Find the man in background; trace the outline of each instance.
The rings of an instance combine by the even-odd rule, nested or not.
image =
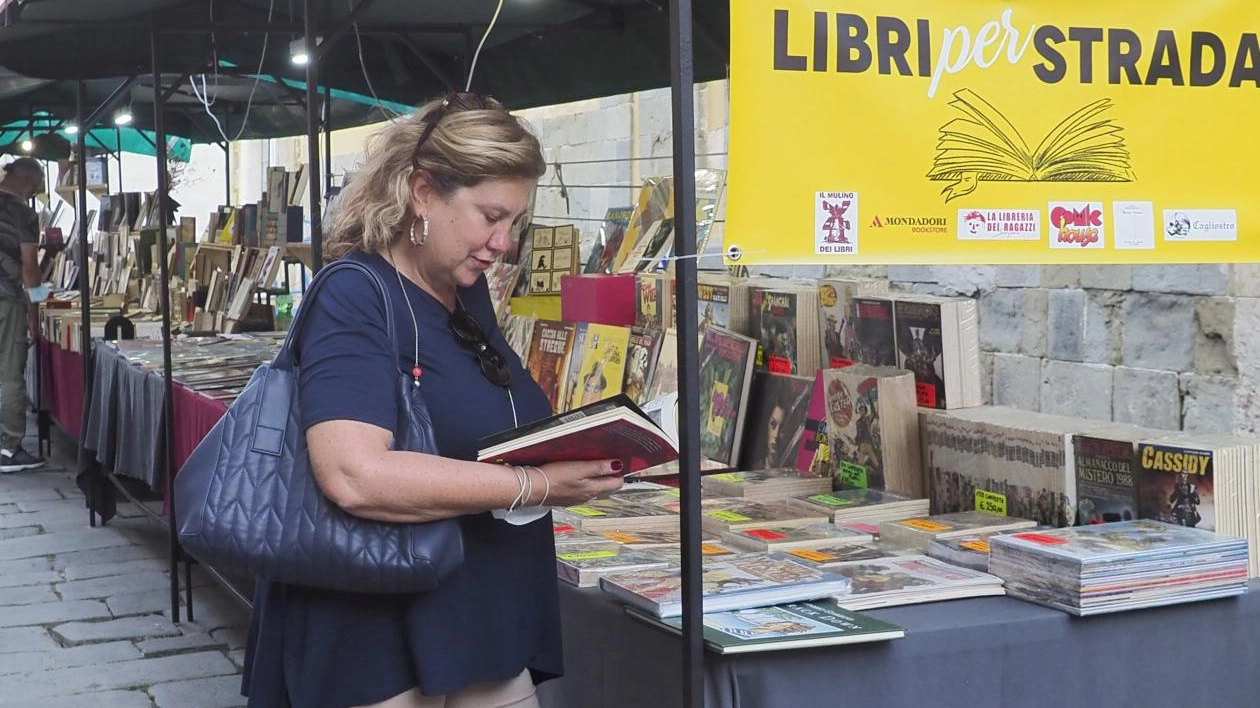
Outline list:
[[[38,215],[29,205],[31,198],[45,190],[45,175],[37,160],[23,157],[13,161],[3,167],[4,175],[0,182],[0,473],[12,473],[44,466],[44,460],[25,451],[21,445],[25,436],[27,402],[25,376],[28,348],[28,331],[33,335],[35,303],[42,299],[41,276],[37,261],[39,234]]]

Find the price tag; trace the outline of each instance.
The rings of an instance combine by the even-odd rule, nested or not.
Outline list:
[[[738,473],[720,473],[718,474],[710,475],[711,478],[726,481],[738,483],[747,481]]]
[[[643,541],[642,538],[623,532],[606,532],[601,534],[610,539],[619,543],[634,543]]]
[[[976,541],[967,541],[960,543],[961,547],[987,554],[990,552],[990,546],[988,541],[982,541],[978,540]]]
[[[915,383],[917,405],[921,407],[936,408],[938,404],[938,399],[936,386],[928,383]]]
[[[705,543],[701,545],[702,555],[725,555],[733,553],[731,550],[711,543]]]
[[[580,516],[589,517],[606,516],[606,513],[598,509],[582,506],[575,506],[566,508],[567,511]]]
[[[783,357],[771,356],[768,359],[768,368],[771,373],[792,375],[792,361]]]
[[[789,551],[788,553],[804,559],[819,562],[824,562],[836,559],[838,556],[808,549],[800,549]]]
[[[922,530],[933,532],[945,531],[953,528],[948,525],[935,522],[925,519],[912,519],[900,522],[903,525]]]
[[[809,497],[807,499],[829,506],[846,506],[855,504],[856,502],[829,494],[817,494]]]
[[[556,556],[562,560],[571,561],[576,561],[615,557],[619,554],[614,550],[601,550],[595,551],[580,552],[559,554]]]
[[[1045,545],[1055,545],[1067,543],[1066,539],[1051,536],[1039,533],[1022,533],[1020,534],[1015,534],[1014,537]]]
[[[568,533],[577,531],[577,528],[569,524],[558,524],[553,527],[553,533]]]
[[[865,489],[869,487],[867,467],[843,460],[840,464],[840,472],[841,480],[844,486],[852,488]]]
[[[1000,516],[1007,516],[1007,499],[1005,495],[981,489],[975,490],[975,510]]]
[[[718,510],[716,511],[708,512],[710,516],[726,521],[733,522],[743,522],[753,520],[749,517],[732,511],[724,510]]]
[[[789,537],[785,534],[767,529],[752,529],[745,532],[748,536],[764,540],[774,541],[787,539]]]

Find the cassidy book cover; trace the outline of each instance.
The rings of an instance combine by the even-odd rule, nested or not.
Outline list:
[[[1138,511],[1141,518],[1154,519],[1183,526],[1215,531],[1217,526],[1214,486],[1214,470],[1215,456],[1212,450],[1198,449],[1178,446],[1141,443],[1137,451],[1138,489]]]

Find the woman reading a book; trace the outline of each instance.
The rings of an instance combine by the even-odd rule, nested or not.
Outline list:
[[[251,708],[424,708],[535,707],[534,683],[561,674],[560,628],[551,518],[542,505],[576,505],[621,486],[621,461],[601,460],[516,468],[474,462],[480,438],[552,415],[550,404],[497,328],[484,273],[507,249],[545,165],[537,139],[496,101],[471,94],[456,94],[391,123],[367,145],[360,172],[342,191],[325,248],[330,257],[353,259],[372,268],[390,288],[399,351],[392,350],[379,291],[367,275],[347,269],[333,273],[315,299],[296,345],[302,356],[299,400],[312,468],[325,495],[351,515],[404,524],[458,517],[463,533],[464,563],[431,592],[409,595],[353,594],[261,582],[254,604],[244,686]],[[413,377],[428,405],[441,456],[391,450],[399,369]],[[491,514],[514,505],[534,509],[535,521]]]

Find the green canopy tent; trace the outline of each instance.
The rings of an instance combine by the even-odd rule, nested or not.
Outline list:
[[[74,123],[58,118],[45,111],[40,111],[27,121],[14,121],[0,126],[0,154],[29,155],[38,159],[55,160],[69,157],[73,134],[65,129]],[[103,127],[93,128],[85,137],[89,150],[112,153],[125,152],[150,156],[156,155],[156,136],[152,131],[128,126],[115,128]],[[190,160],[192,142],[186,138],[167,135],[168,159],[184,162]],[[42,139],[49,134],[61,136],[61,141],[47,141]],[[28,140],[33,143],[32,150],[27,150],[21,145]],[[44,141],[54,143],[43,150],[39,149]]]

